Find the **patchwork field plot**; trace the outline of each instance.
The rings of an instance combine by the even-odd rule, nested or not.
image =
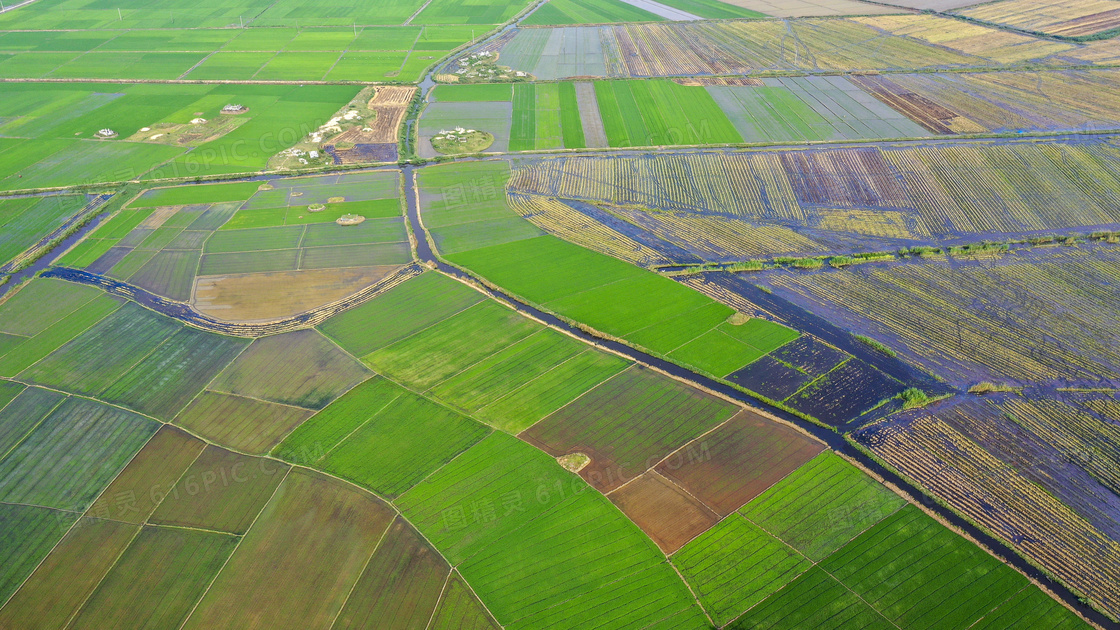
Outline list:
[[[382,496],[392,497],[398,496],[486,435],[490,430],[458,413],[411,392],[388,380],[378,377],[359,385],[294,431],[274,451],[279,455],[294,462],[319,468],[368,488]],[[370,461],[369,454],[374,447],[379,453],[376,463]]]
[[[118,627],[128,625],[139,609],[148,612],[147,623],[164,626],[182,623],[239,542],[235,536],[210,532],[145,526],[94,590],[73,620],[70,627],[81,628],[99,628],[106,622]]]
[[[0,556],[4,561],[0,573],[0,598],[6,600],[15,591],[77,519],[79,515],[73,512],[63,512],[41,507],[3,503],[0,507],[0,529],[5,543]]]
[[[109,520],[82,519],[62,538],[30,576],[0,610],[0,622],[8,626],[41,629],[61,627],[66,624],[105,575],[138,532],[140,527]],[[6,561],[4,566],[14,566]]]
[[[318,474],[297,469],[289,473],[187,621],[185,628],[204,628],[216,623],[267,623],[270,627],[287,628],[326,627],[337,615],[393,518],[391,509],[373,496]]]
[[[520,29],[499,48],[502,63],[544,80],[578,77],[658,77],[744,74],[769,70],[820,72],[893,69],[908,70],[962,67],[988,67],[1027,62],[1056,63],[1060,55],[1079,52],[1082,46],[1038,39],[986,26],[941,17],[908,15],[882,17],[877,14],[901,12],[882,5],[846,2],[850,14],[873,17],[815,19],[658,22],[596,26]],[[809,3],[785,3],[790,12],[826,13]]]
[[[240,535],[245,533],[288,472],[288,467],[273,461],[242,455],[211,445],[205,448],[185,471],[175,484],[163,492],[164,498],[149,520],[151,524],[202,529]]]
[[[522,435],[527,440],[556,456],[579,452],[589,455],[592,461],[579,473],[592,485],[606,492],[614,489],[653,466],[692,438],[713,428],[735,413],[735,406],[644,368],[634,367],[610,379],[534,426]]]
[[[105,490],[87,512],[87,516],[138,524],[145,523],[169,491],[206,447],[205,443],[176,428],[165,425],[152,437]]]
[[[84,511],[102,490],[124,467],[158,429],[157,423],[127,411],[85,399],[68,398],[52,410],[0,459],[0,500],[5,503],[35,505],[79,512]],[[53,400],[39,401],[39,408],[53,404]]]
[[[269,157],[295,144],[298,138],[282,130],[298,124],[317,126],[353,96],[356,88],[343,86],[256,86],[87,84],[79,83],[25,83],[7,85],[6,90],[19,98],[6,99],[0,110],[0,134],[5,135],[5,158],[0,161],[0,189],[8,190],[127,180],[142,177],[180,177],[258,171],[265,167]],[[249,110],[236,118],[237,124],[206,133],[164,136],[155,128],[162,124],[191,127],[190,119],[221,120],[220,109],[230,103],[242,104]],[[114,138],[94,139],[100,129],[113,130]]]
[[[268,451],[286,434],[312,415],[313,411],[293,406],[266,402],[253,398],[218,393],[207,390],[202,392],[174,419],[174,423],[184,427],[201,436],[249,453],[259,454]]]
[[[397,172],[387,171],[370,175],[281,180],[258,191],[259,185],[225,184],[149,190],[102,227],[62,262],[123,280],[178,301],[189,301],[201,312],[234,321],[269,320],[297,314],[347,296],[388,276],[412,259],[400,208]],[[336,222],[344,215],[362,216],[357,225],[343,225]]]
[[[687,494],[675,484],[653,470],[642,474],[609,494],[610,500],[650,536],[665,553],[673,553],[687,542],[707,530],[718,521],[718,516],[697,500]]]
[[[902,507],[905,501],[831,452],[825,452],[799,468],[747,504],[739,512],[810,559],[819,562],[860,533]]]
[[[334,399],[367,377],[370,372],[314,330],[303,330],[257,339],[213,381],[209,388],[216,392],[259,399],[269,402],[320,410]]]
[[[672,561],[696,592],[705,608],[719,625],[727,623],[810,568],[810,562],[756,526],[735,514],[696,538],[673,556]]]
[[[511,101],[508,91],[464,89],[477,86],[440,86],[435,94],[450,87],[449,101],[439,100],[428,107],[422,117],[421,133],[422,151],[432,151],[430,139],[438,129],[451,129],[455,126],[475,128],[501,135],[507,128],[497,120],[493,123],[481,121],[478,116],[499,116],[509,110],[508,145],[495,143],[491,151],[517,151],[585,147],[588,132],[575,84],[514,84]],[[595,82],[595,98],[609,147],[735,143],[744,141],[720,107],[702,87],[691,87],[668,81],[644,82]],[[457,123],[450,117],[452,111],[461,111],[469,118]],[[465,102],[477,102],[476,106],[468,106]]]
[[[1116,525],[1114,516],[1105,516],[1102,512],[1115,513],[1115,494],[1100,487],[1111,477],[1100,467],[1116,457],[1114,428],[1082,410],[1058,402],[1006,400],[996,403],[971,401],[938,410],[908,414],[885,424],[874,425],[858,435],[860,441],[895,467],[1035,561],[1041,563],[1106,610],[1116,610],[1115,579],[1107,576],[1114,571],[1117,548],[1108,530]],[[1058,454],[1080,448],[1087,438],[1102,442],[1100,463],[1084,462]],[[1025,450],[1034,454],[1009,455]],[[1093,554],[1080,552],[1093,547]]]
[[[690,618],[676,627],[702,627],[702,614],[655,546],[603,497],[544,454],[511,437],[496,432],[397,500],[404,513],[453,562],[461,562],[459,569],[498,621],[516,627],[579,627],[597,618],[610,625],[649,624],[684,612]],[[482,509],[484,517],[475,521],[470,512]]]
[[[835,238],[840,238],[843,253],[890,250],[904,243],[954,242],[950,239],[965,236],[974,241],[1000,234],[1015,234],[1079,228],[1087,232],[1115,223],[1115,149],[1106,142],[1053,142],[1037,143],[981,143],[956,146],[890,147],[815,150],[779,155],[763,151],[704,153],[634,157],[556,157],[519,161],[508,186],[514,192],[610,204],[611,208],[632,208],[624,215],[678,247],[691,248],[711,260],[715,246],[731,237],[713,237],[712,223],[674,221],[670,215],[634,210],[643,207],[695,217],[721,217],[747,222],[751,226],[786,226],[797,231],[774,241],[766,231],[736,235],[736,239],[767,239],[766,251],[775,257],[793,250],[804,256],[825,247],[838,254]],[[737,223],[725,224],[724,231],[739,230]],[[647,182],[673,182],[651,186]]]
[[[656,465],[657,472],[678,484],[691,495],[696,497],[721,517],[733,512],[822,451],[824,446],[791,428],[766,419],[748,410],[743,410],[717,429],[688,442]]]
[[[442,557],[405,521],[399,517],[392,524],[370,560],[333,627],[346,628],[360,628],[377,626],[407,630],[429,622],[450,574],[450,568]],[[450,606],[455,607],[458,602],[450,602]]]
[[[1013,27],[1024,30],[1068,37],[1087,37],[1120,29],[1120,3],[1107,0],[1078,0],[1074,2],[1057,2],[1053,0],[1005,0],[958,11],[962,15],[974,19]]]
[[[1120,364],[1115,287],[1120,283],[1120,43],[1120,0],[999,0],[985,4],[903,0],[451,0],[239,0],[235,2],[38,0],[0,10],[0,453],[0,628],[574,630],[1083,628],[1120,619]]]

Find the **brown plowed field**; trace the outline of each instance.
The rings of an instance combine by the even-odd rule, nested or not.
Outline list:
[[[578,473],[593,486],[606,494],[640,475],[694,438],[719,425],[738,410],[737,406],[647,368],[632,367],[607,380],[571,403],[520,434],[522,438],[554,456],[582,452],[591,457],[591,462]]]
[[[199,277],[196,281],[193,305],[198,312],[226,321],[247,322],[271,321],[302,313],[343,298],[386,277],[401,267],[394,265],[384,266],[275,272]]]
[[[727,423],[705,436],[688,444],[669,457],[656,468],[658,472],[678,484],[722,517],[737,509],[822,451],[824,446],[791,428],[777,423],[748,410],[744,410]]]
[[[655,542],[664,553],[671,554],[720,520],[714,512],[666,478],[654,471],[649,471],[607,496]]]

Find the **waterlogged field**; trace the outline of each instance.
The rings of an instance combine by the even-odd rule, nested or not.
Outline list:
[[[891,251],[907,245],[946,244],[1060,230],[1093,231],[1116,223],[1116,192],[1120,187],[1113,145],[1095,141],[1055,141],[1043,143],[993,142],[915,147],[886,145],[791,152],[753,151],[619,157],[548,157],[517,162],[508,186],[514,192],[605,206],[615,221],[608,226],[673,261],[720,260]],[[621,248],[609,238],[587,233],[578,242],[614,253]],[[537,212],[555,209],[555,204],[531,206]],[[651,181],[672,183],[655,187],[644,184]]]

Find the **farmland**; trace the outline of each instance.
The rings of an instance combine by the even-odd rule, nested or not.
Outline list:
[[[1114,0],[928,0],[380,0],[238,0],[229,2],[38,0],[0,8],[0,628],[338,629],[743,629],[1114,628],[1120,619],[1120,360],[1115,289],[1120,281],[1120,49]]]
[[[1023,30],[1073,38],[1093,36],[1120,28],[1120,7],[1115,2],[1084,0],[1069,3],[1061,3],[1049,1],[1006,0],[997,4],[960,10],[960,14],[977,20],[1015,27]]]

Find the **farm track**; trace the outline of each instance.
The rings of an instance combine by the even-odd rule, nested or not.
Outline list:
[[[1040,584],[1044,585],[1068,606],[1101,627],[1120,629],[1120,625],[1080,601],[1077,595],[1030,563],[1001,540],[989,534],[951,509],[935,501],[918,486],[885,466],[849,442],[845,435],[813,423],[757,399],[728,385],[648,354],[623,343],[589,333],[533,306],[491,285],[480,285],[479,279],[463,270],[440,259],[430,247],[430,237],[420,214],[414,166],[404,166],[407,215],[411,233],[416,234],[417,256],[421,263],[434,265],[439,271],[479,288],[486,294],[519,312],[587,342],[607,349],[626,358],[652,367],[690,384],[736,401],[754,410],[794,425],[825,443],[829,448],[851,460],[899,491],[909,501],[920,506],[972,540],[1001,560]],[[852,348],[865,354],[860,348]]]

